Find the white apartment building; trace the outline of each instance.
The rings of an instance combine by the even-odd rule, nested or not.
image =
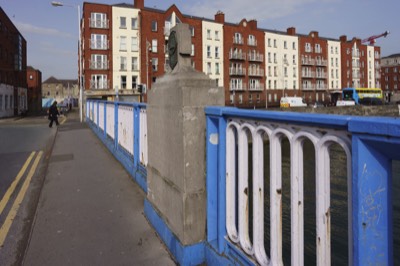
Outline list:
[[[265,52],[266,58],[265,62],[266,76],[266,90],[285,89],[291,89],[298,90],[299,86],[298,69],[299,71],[298,44],[298,37],[294,36],[286,35],[286,33],[278,33],[265,31]]]
[[[138,84],[142,83],[140,79],[140,52],[139,45],[140,41],[139,26],[139,9],[121,7],[113,6],[112,9],[112,40],[113,44],[112,48],[113,62],[113,70],[114,90],[136,90]]]
[[[329,79],[328,90],[341,90],[341,42],[337,41],[328,40],[328,63]]]
[[[218,87],[223,87],[224,85],[223,50],[223,24],[202,20],[202,34],[203,66],[202,68],[205,74],[207,74],[210,78],[215,80]],[[196,55],[193,47],[192,49],[192,55]]]

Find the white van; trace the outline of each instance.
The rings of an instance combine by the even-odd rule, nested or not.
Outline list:
[[[303,98],[299,97],[282,97],[280,101],[280,106],[281,108],[296,107],[306,107],[307,105],[304,101],[303,103]]]

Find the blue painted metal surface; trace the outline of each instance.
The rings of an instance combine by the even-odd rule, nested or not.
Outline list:
[[[207,187],[207,236],[205,241],[193,246],[186,247],[182,245],[158,214],[149,201],[145,200],[144,207],[146,215],[180,265],[195,265],[201,263],[205,263],[209,265],[252,265],[256,263],[250,259],[234,245],[227,241],[225,224],[226,220],[225,170],[226,160],[225,156],[226,142],[226,126],[229,118],[235,118],[277,122],[345,130],[352,136],[352,218],[352,236],[353,244],[352,261],[354,265],[393,265],[393,226],[391,178],[391,166],[392,160],[400,160],[400,121],[396,119],[373,117],[362,117],[281,112],[272,112],[248,110],[242,110],[235,108],[209,107],[205,109],[206,114],[207,138],[207,173],[206,177]],[[104,133],[99,127],[95,127],[89,123],[97,135],[130,172],[143,189],[147,191],[146,173],[140,164],[139,157],[139,143],[140,109],[145,108],[145,104],[134,104],[134,155],[129,164],[126,160],[127,154],[122,153],[107,139],[106,128],[106,115],[104,119]],[[107,109],[104,104],[104,115]]]

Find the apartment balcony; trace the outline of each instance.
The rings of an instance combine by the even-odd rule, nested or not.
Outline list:
[[[262,83],[258,83],[260,84],[254,84],[249,86],[249,91],[263,91],[264,89],[264,84]]]
[[[233,42],[234,44],[238,44],[243,45],[244,41],[243,38],[239,37],[241,38],[237,37],[233,37]]]
[[[327,78],[327,74],[324,72],[316,72],[315,78],[316,77],[318,79],[326,79]]]
[[[92,70],[108,70],[109,68],[109,61],[95,61],[89,60],[89,68]]]
[[[327,66],[327,60],[317,60],[319,59],[315,60],[316,65],[319,66]]]
[[[109,43],[108,39],[107,41],[96,41],[90,40],[90,48],[94,50],[108,50],[109,48]]]
[[[304,65],[315,65],[315,60],[310,58],[302,58],[301,60],[301,64]]]
[[[231,84],[229,88],[230,91],[244,91],[246,90],[246,86],[247,84],[238,85],[234,86]]]
[[[231,67],[230,69],[229,67],[229,74],[232,75],[242,76],[246,75],[246,69],[242,68],[235,68]]]
[[[316,84],[315,86],[317,91],[324,91],[328,89],[326,85],[324,84]]]
[[[248,53],[248,59],[249,61],[258,62],[263,62],[263,54],[257,53],[256,54],[252,53]]]
[[[241,52],[235,52],[237,53],[230,51],[229,55],[229,59],[240,60],[246,60],[246,54]]]
[[[252,46],[257,46],[257,40],[252,39],[248,39],[247,41],[247,45]]]
[[[314,71],[302,71],[302,73],[301,77],[304,78],[315,78],[315,76],[316,76]]]
[[[262,77],[264,76],[264,69],[260,68],[262,69],[255,69],[249,68],[248,70],[248,74],[249,76]]]
[[[109,21],[108,19],[102,20],[96,20],[89,18],[89,24],[90,28],[107,29],[109,29]]]
[[[304,91],[314,91],[315,89],[315,84],[303,84],[301,89]]]
[[[109,80],[101,81],[95,81],[91,80],[90,83],[90,88],[88,89],[94,90],[111,89],[110,86],[110,82]]]

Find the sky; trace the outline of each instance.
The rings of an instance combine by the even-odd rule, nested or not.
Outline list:
[[[344,34],[349,39],[356,37],[362,39],[388,31],[391,33],[385,38],[378,38],[376,45],[381,47],[381,53],[382,57],[400,53],[400,22],[398,13],[400,9],[400,0],[228,0],[145,0],[145,6],[165,10],[174,4],[184,14],[213,19],[218,10],[225,13],[225,22],[238,23],[243,19],[256,19],[259,28],[272,30],[285,31],[290,27],[295,27],[298,34],[307,34],[313,31],[318,31],[320,37],[337,39]],[[60,1],[69,6],[53,7],[50,0],[0,0],[0,5],[27,42],[27,64],[42,72],[42,82],[52,76],[59,79],[76,79],[78,74],[77,54],[78,40],[78,5],[82,14],[83,1],[73,0]],[[109,4],[126,3],[133,4],[133,0],[93,0],[88,2]]]

